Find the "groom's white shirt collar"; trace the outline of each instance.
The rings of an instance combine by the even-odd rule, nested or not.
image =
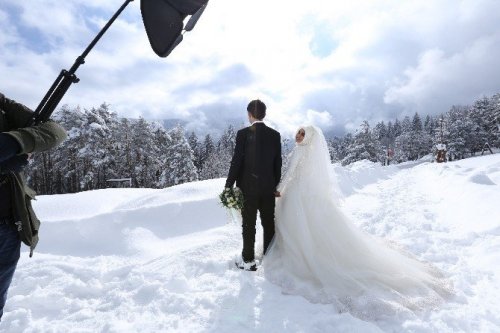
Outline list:
[[[265,122],[261,120],[257,120],[251,123],[251,125],[253,125],[257,123],[263,123]]]

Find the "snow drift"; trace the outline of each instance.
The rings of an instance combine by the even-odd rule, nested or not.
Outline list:
[[[71,194],[38,197],[35,207],[42,221],[41,240],[33,259],[23,252],[10,292],[0,330],[6,332],[330,332],[490,332],[500,330],[499,308],[500,260],[500,155],[492,155],[443,164],[427,163],[383,167],[363,160],[347,167],[333,166],[344,210],[360,228],[401,246],[443,270],[455,286],[456,297],[440,308],[421,313],[403,313],[374,322],[365,322],[347,313],[339,313],[332,305],[312,304],[300,296],[282,295],[280,288],[266,281],[261,272],[243,272],[234,268],[233,261],[241,249],[241,229],[231,222],[216,198],[224,185],[223,179],[191,183],[161,190],[143,189],[111,189]],[[257,230],[257,249],[262,247],[261,230]]]

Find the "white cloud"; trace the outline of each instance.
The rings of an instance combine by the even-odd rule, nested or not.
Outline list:
[[[370,0],[342,1],[310,0],[306,2],[255,0],[212,0],[194,30],[186,34],[183,43],[166,59],[157,58],[150,48],[142,24],[138,1],[132,2],[87,58],[86,63],[76,72],[82,81],[71,87],[62,102],[85,107],[95,106],[106,100],[120,115],[136,117],[142,115],[152,118],[180,118],[189,122],[188,128],[206,131],[235,119],[244,119],[246,103],[253,98],[261,98],[268,106],[268,121],[280,129],[287,131],[304,121],[317,121],[337,131],[356,128],[363,119],[378,121],[413,112],[438,113],[457,103],[470,103],[481,94],[498,92],[500,77],[495,61],[500,57],[500,3],[495,0],[477,0],[425,2],[415,0],[374,2]],[[0,14],[0,55],[0,77],[10,79],[1,81],[0,91],[31,106],[35,106],[62,68],[68,69],[98,31],[119,7],[123,1],[40,0],[33,2],[6,0]]]
[[[313,125],[316,125],[323,128],[327,128],[332,126],[333,122],[333,118],[331,114],[326,111],[318,112],[320,111],[311,110],[307,110],[306,116],[307,122]]]
[[[402,105],[413,111],[424,112],[428,110],[445,110],[450,107],[450,103],[459,104],[470,103],[471,96],[476,98],[499,91],[499,83],[500,69],[498,65],[498,46],[500,42],[500,32],[498,34],[481,38],[477,40],[469,47],[458,53],[447,55],[443,50],[437,49],[429,50],[423,53],[418,62],[417,66],[406,69],[404,73],[404,79],[388,89],[385,95],[385,103],[394,103]]]

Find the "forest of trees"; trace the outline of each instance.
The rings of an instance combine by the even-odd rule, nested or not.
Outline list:
[[[51,151],[33,155],[28,172],[28,179],[31,186],[40,194],[72,193],[87,190],[108,188],[112,185],[110,181],[129,179],[132,187],[151,188],[161,188],[198,180],[226,177],[234,149],[236,132],[230,125],[217,141],[207,134],[201,141],[193,132],[188,136],[180,125],[167,131],[159,122],[149,122],[142,118],[135,120],[121,118],[109,110],[108,104],[103,104],[97,108],[82,111],[78,108],[71,109],[65,105],[52,117],[68,131],[68,137],[62,145]]]
[[[135,120],[118,117],[116,113],[110,111],[107,104],[85,111],[64,106],[52,117],[68,131],[68,139],[59,147],[49,152],[34,154],[28,170],[28,182],[40,194],[59,194],[106,188],[112,185],[110,181],[129,179],[131,187],[162,188],[192,181],[226,177],[235,145],[236,131],[232,126],[228,126],[218,139],[208,135],[201,138],[194,133],[186,133],[180,125],[168,130],[159,123],[147,121],[142,118]],[[471,106],[454,106],[447,112],[436,117],[427,116],[422,120],[419,114],[399,120],[379,123],[372,127],[365,120],[356,133],[327,139],[332,161],[345,165],[364,159],[385,164],[388,148],[393,151],[392,164],[418,159],[434,152],[436,143],[443,143],[447,145],[449,160],[462,159],[482,152],[486,145],[500,148],[500,93],[489,98],[485,97],[477,101]],[[283,139],[284,168],[286,168],[288,154],[293,146],[291,139]]]
[[[461,159],[475,155],[490,147],[500,148],[500,94],[496,94],[490,98],[484,97],[478,100],[471,106],[454,106],[446,113],[434,117],[427,115],[424,119],[416,112],[411,119],[408,115],[401,120],[397,119],[387,122],[380,122],[371,127],[367,120],[363,122],[355,134],[348,134],[341,138],[335,137],[328,140],[331,158],[333,162],[341,162],[344,166],[359,160],[367,159],[374,162],[386,163],[387,154],[388,150],[392,151],[391,163],[399,163],[419,159],[429,154],[435,154],[435,146],[441,142],[447,146],[447,156],[449,160]]]

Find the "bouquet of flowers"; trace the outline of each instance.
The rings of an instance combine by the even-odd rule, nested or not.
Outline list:
[[[237,188],[225,188],[223,192],[219,195],[220,201],[223,206],[229,209],[233,209],[240,210],[243,208],[243,201],[244,201],[242,192],[239,188],[235,187]]]

